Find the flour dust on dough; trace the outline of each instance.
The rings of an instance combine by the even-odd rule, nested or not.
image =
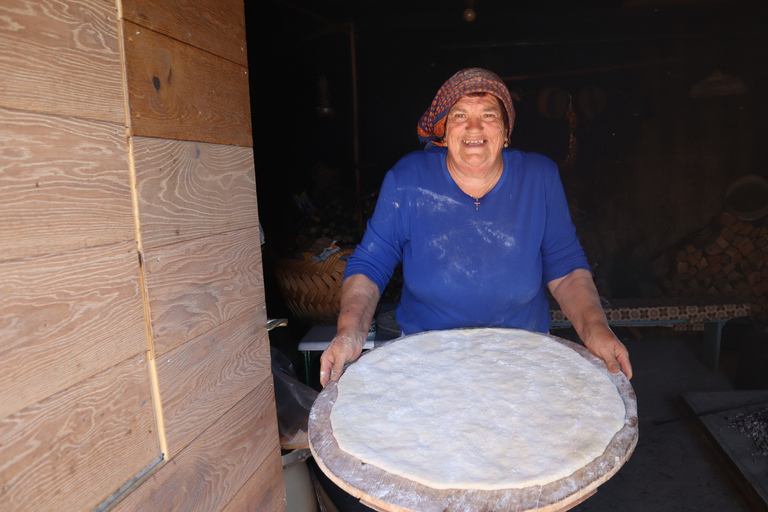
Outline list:
[[[348,368],[338,383],[338,396],[330,415],[334,437],[342,451],[388,472],[437,489],[512,489],[547,484],[569,475],[601,455],[625,421],[624,403],[606,370],[600,370],[574,350],[543,334],[513,329],[466,329],[429,332],[411,336],[370,352]]]

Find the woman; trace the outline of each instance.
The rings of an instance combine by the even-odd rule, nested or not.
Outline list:
[[[378,202],[363,239],[347,263],[336,336],[321,358],[320,382],[323,386],[341,376],[344,364],[359,357],[381,292],[388,282],[397,263],[403,261],[404,284],[396,315],[404,335],[430,330],[470,327],[508,327],[547,332],[551,321],[545,287],[549,289],[589,350],[604,360],[611,372],[623,371],[631,379],[632,372],[627,351],[608,326],[584,253],[574,231],[556,164],[544,156],[506,149],[514,122],[514,109],[508,89],[495,73],[479,68],[460,70],[441,87],[417,128],[426,149],[406,155],[388,172],[381,187]]]

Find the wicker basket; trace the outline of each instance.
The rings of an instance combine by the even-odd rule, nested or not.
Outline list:
[[[331,255],[324,261],[305,261],[284,259],[276,262],[275,271],[283,298],[291,311],[298,319],[316,324],[325,325],[335,324],[339,313],[340,306],[341,286],[346,265],[346,261],[339,259],[343,256],[352,254],[353,249],[343,249]]]

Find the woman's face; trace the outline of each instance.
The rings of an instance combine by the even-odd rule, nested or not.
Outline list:
[[[478,170],[483,170],[496,163],[501,154],[501,150],[505,141],[506,133],[502,115],[502,107],[496,97],[490,94],[479,96],[464,96],[452,106],[446,120],[446,132],[445,137],[449,154],[456,164]]]

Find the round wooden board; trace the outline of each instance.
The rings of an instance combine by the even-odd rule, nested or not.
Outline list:
[[[330,414],[337,397],[337,383],[332,382],[320,393],[310,412],[308,433],[310,448],[317,464],[333,482],[371,508],[388,512],[464,512],[479,511],[520,512],[524,511],[557,512],[568,510],[593,494],[599,486],[613,476],[630,456],[638,440],[638,426],[636,396],[630,383],[623,373],[609,374],[623,400],[626,411],[624,427],[616,434],[602,455],[569,476],[543,486],[489,491],[470,489],[435,489],[385,471],[363,462],[340,449],[334,437],[330,419]],[[597,367],[605,371],[605,363],[581,345],[550,335],[552,339],[573,349]]]

